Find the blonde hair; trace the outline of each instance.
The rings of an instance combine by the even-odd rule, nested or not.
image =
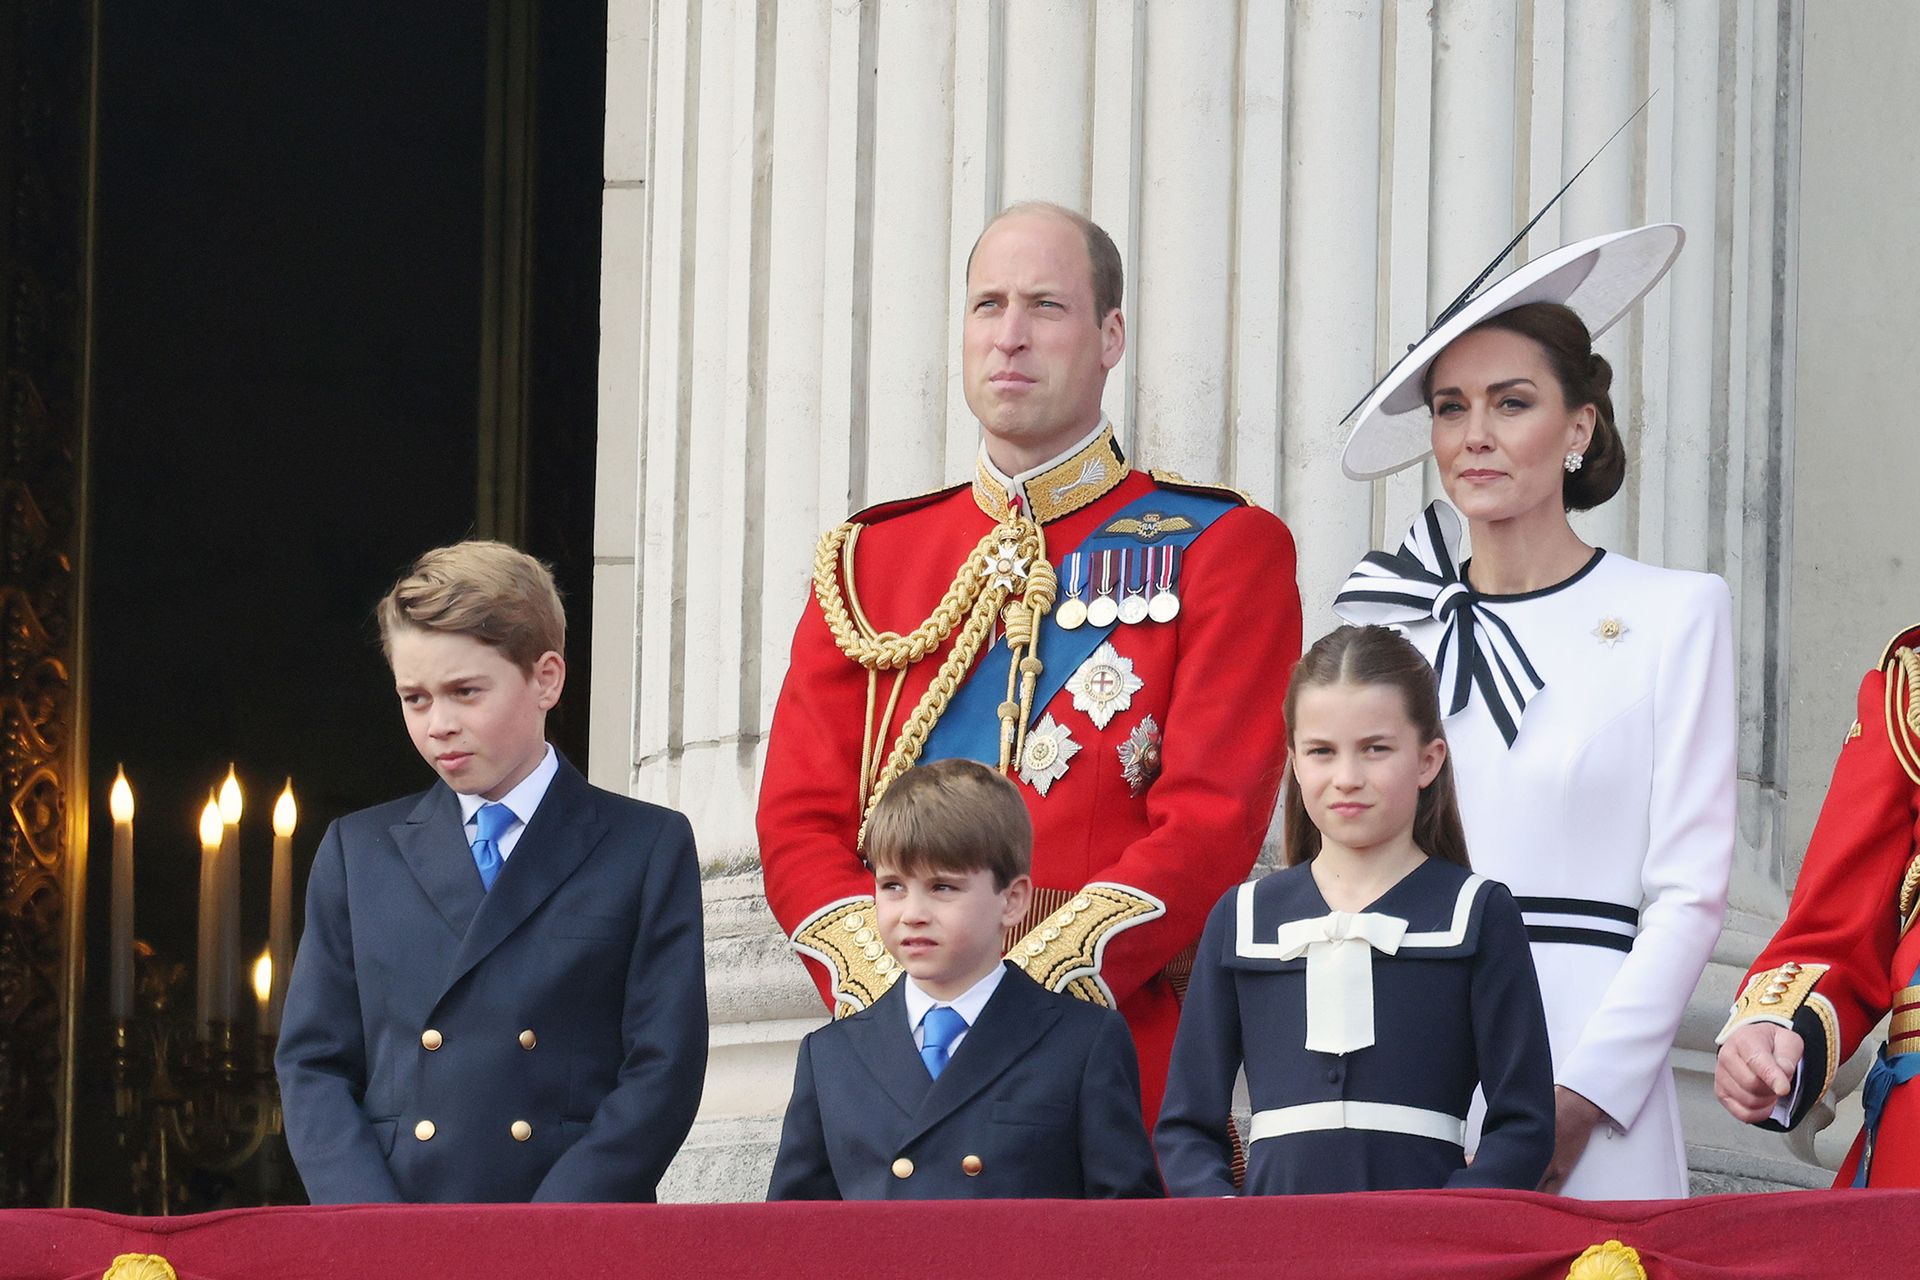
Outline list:
[[[393,635],[401,628],[465,635],[491,646],[527,673],[548,650],[564,655],[566,618],[549,566],[522,551],[499,541],[468,540],[421,554],[376,607],[383,651],[391,662]]]
[[[946,759],[906,771],[885,791],[869,819],[865,851],[876,872],[965,874],[984,869],[992,874],[996,891],[1004,891],[1013,880],[1030,872],[1033,832],[1026,806],[1014,784],[990,767],[969,759]]]

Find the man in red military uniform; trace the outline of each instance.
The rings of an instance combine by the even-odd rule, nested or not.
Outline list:
[[[1911,928],[1920,912],[1920,626],[1897,635],[1859,688],[1857,719],[1848,732],[1783,925],[1749,972],[1720,1041],[1715,1091],[1735,1118],[1779,1131],[1795,1126],[1831,1084],[1837,1068],[1889,1010],[1893,1013],[1889,1036],[1862,1089],[1867,1121],[1835,1185],[1920,1186],[1920,1088],[1905,1083],[1920,1072],[1920,931]]]
[[[1292,539],[1282,522],[1231,491],[1132,470],[1099,407],[1104,382],[1125,349],[1120,260],[1109,237],[1091,222],[1057,206],[1021,205],[1004,212],[981,234],[968,268],[963,357],[965,394],[985,432],[974,483],[866,510],[824,536],[772,726],[757,819],[768,900],[832,1006],[845,1013],[874,1001],[900,974],[874,933],[873,876],[859,854],[866,813],[892,780],[914,764],[957,755],[984,760],[1016,779],[1035,824],[1035,908],[1009,933],[1009,957],[1047,986],[1121,1009],[1136,1036],[1147,1123],[1157,1114],[1190,951],[1218,897],[1248,875],[1270,821],[1286,744],[1281,701],[1302,640]]]

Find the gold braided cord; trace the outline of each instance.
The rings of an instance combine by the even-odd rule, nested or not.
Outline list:
[[[893,781],[916,763],[933,729],[989,635],[993,619],[1007,592],[1006,588],[994,585],[981,593],[945,660],[903,726],[868,796],[855,846],[863,850],[868,818]]]
[[[901,670],[921,660],[949,638],[988,586],[979,568],[980,560],[1008,536],[1005,525],[998,527],[983,537],[968,557],[941,602],[923,623],[905,636],[887,631],[863,635],[850,614],[840,583],[842,547],[858,534],[859,526],[848,522],[826,532],[817,546],[814,569],[814,591],[835,642],[848,657],[867,669]]]
[[[1888,663],[1885,700],[1886,724],[1890,745],[1903,770],[1913,782],[1920,786],[1920,655],[1910,648],[1898,648]]]
[[[1057,598],[1057,578],[1046,558],[1045,536],[1040,524],[1014,513],[978,542],[932,615],[907,635],[875,630],[860,607],[854,583],[853,551],[861,526],[849,522],[825,533],[817,546],[814,567],[814,593],[838,648],[869,673],[860,782],[861,824],[855,847],[863,847],[868,817],[893,780],[916,764],[928,737],[990,637],[996,616],[1006,625],[1010,654],[1007,700],[1001,705],[1001,772],[1008,773],[1022,748],[1041,665],[1036,653],[1040,621]],[[878,742],[887,732],[903,688],[905,671],[951,638],[953,644],[877,771],[873,767]],[[1020,593],[986,568],[1004,548],[1032,567],[1019,585]],[[884,714],[875,720],[878,671],[898,672]]]

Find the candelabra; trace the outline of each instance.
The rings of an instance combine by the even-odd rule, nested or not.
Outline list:
[[[116,1116],[131,1168],[133,1196],[138,1213],[163,1215],[184,1209],[286,1202],[298,1186],[285,1151],[278,1091],[272,1068],[272,1038],[230,1021],[201,1022],[179,1010],[179,995],[188,985],[185,965],[160,960],[143,941],[135,945],[138,1000],[134,1017],[114,1021],[112,1067]]]

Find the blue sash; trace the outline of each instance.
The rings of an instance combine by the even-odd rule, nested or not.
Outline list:
[[[1883,1043],[1861,1087],[1864,1116],[1863,1131],[1866,1137],[1852,1187],[1866,1187],[1877,1140],[1877,1133],[1886,1103],[1893,1088],[1907,1083],[1920,1074],[1920,1052],[1910,1052],[1888,1056],[1887,1045]],[[1920,968],[1909,980],[1908,987],[1920,982]]]
[[[946,758],[966,758],[998,766],[1000,746],[999,704],[1007,697],[1005,683],[1010,656],[1004,635],[976,662],[930,734],[920,759],[923,764]],[[1114,514],[1076,549],[1090,566],[1100,551],[1120,548],[1187,547],[1222,515],[1240,505],[1229,500],[1179,490],[1155,489]],[[1035,721],[1071,676],[1120,623],[1097,628],[1089,623],[1071,631],[1057,626],[1058,604],[1041,622],[1038,654],[1045,667],[1038,680],[1032,708]],[[1164,518],[1183,517],[1192,527],[1163,534],[1147,544],[1131,534],[1105,531],[1122,519],[1136,519],[1150,511]]]

